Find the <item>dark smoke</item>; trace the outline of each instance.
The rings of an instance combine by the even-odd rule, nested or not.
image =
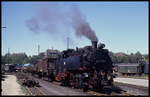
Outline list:
[[[27,27],[32,31],[35,32],[39,32],[40,29],[39,24],[37,20],[38,19],[33,18],[27,21],[26,22]]]
[[[72,6],[72,10],[74,13],[73,20],[72,18],[73,22],[72,20],[72,25],[75,30],[77,36],[84,36],[91,40],[92,41],[98,41],[98,40],[94,32],[91,28],[89,24],[86,20],[86,18],[80,11],[77,6],[73,5],[75,6]]]
[[[77,36],[79,37],[84,36],[92,41],[98,41],[98,40],[94,32],[91,28],[89,24],[86,20],[86,17],[82,14],[77,5],[73,4],[68,5],[66,4],[51,3],[51,4],[42,5],[38,6],[40,7],[37,11],[37,12],[34,17],[26,21],[26,24],[28,28],[32,31],[36,33],[42,32],[46,32],[45,31],[51,34],[61,34],[65,31],[67,32],[64,34],[68,34],[70,32],[71,28],[73,29],[76,35]]]

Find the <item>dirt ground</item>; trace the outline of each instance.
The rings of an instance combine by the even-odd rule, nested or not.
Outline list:
[[[2,95],[25,95],[21,89],[21,87],[16,81],[16,76],[12,75],[5,75],[3,79],[5,80],[1,80],[2,82],[2,89],[1,92],[2,90]]]
[[[116,82],[120,82],[130,84],[141,86],[145,87],[149,87],[149,80],[144,79],[140,79],[128,78],[115,78],[114,81]]]

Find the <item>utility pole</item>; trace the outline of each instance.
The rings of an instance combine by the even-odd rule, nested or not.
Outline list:
[[[127,49],[127,53],[128,55],[128,51]]]
[[[38,45],[38,56],[40,53],[40,45]]]
[[[9,52],[10,48],[8,48],[8,61],[7,59],[8,63],[9,65]]]
[[[69,49],[69,37],[67,37],[67,49]]]
[[[9,53],[10,47],[9,49],[8,47],[8,55]]]

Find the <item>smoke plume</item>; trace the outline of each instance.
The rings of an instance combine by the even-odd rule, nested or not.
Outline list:
[[[83,36],[91,40],[92,41],[98,41],[98,40],[95,33],[91,28],[89,24],[86,20],[86,17],[82,14],[77,5],[73,4],[66,4],[52,3],[50,4],[38,5],[39,9],[38,7],[37,13],[33,17],[26,21],[26,26],[32,31],[36,33],[45,32],[47,32],[51,34],[56,34],[56,35],[61,34],[65,31],[67,32],[64,34],[69,34],[67,33],[71,32],[71,28],[74,31],[76,36],[81,37]]]

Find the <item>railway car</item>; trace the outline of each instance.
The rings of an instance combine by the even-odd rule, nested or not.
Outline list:
[[[55,69],[56,67],[55,66],[58,55],[58,51],[56,50],[48,50],[46,53],[46,57],[37,61],[39,62],[36,64],[35,72],[40,76],[38,77],[42,78],[46,77],[51,81],[53,81],[55,76],[54,77],[56,70]]]
[[[14,72],[15,70],[15,64],[5,64],[4,67],[4,71],[7,72]]]
[[[5,74],[5,64],[2,64],[1,67],[2,75]]]
[[[130,64],[128,63],[129,64],[123,63],[121,64],[117,64],[117,69],[118,73],[123,74],[121,75],[126,75],[124,74],[129,75],[140,75],[146,73],[148,73],[148,64],[142,63],[134,63]]]
[[[144,72],[145,74],[149,74],[149,64],[147,62],[145,65]]]

